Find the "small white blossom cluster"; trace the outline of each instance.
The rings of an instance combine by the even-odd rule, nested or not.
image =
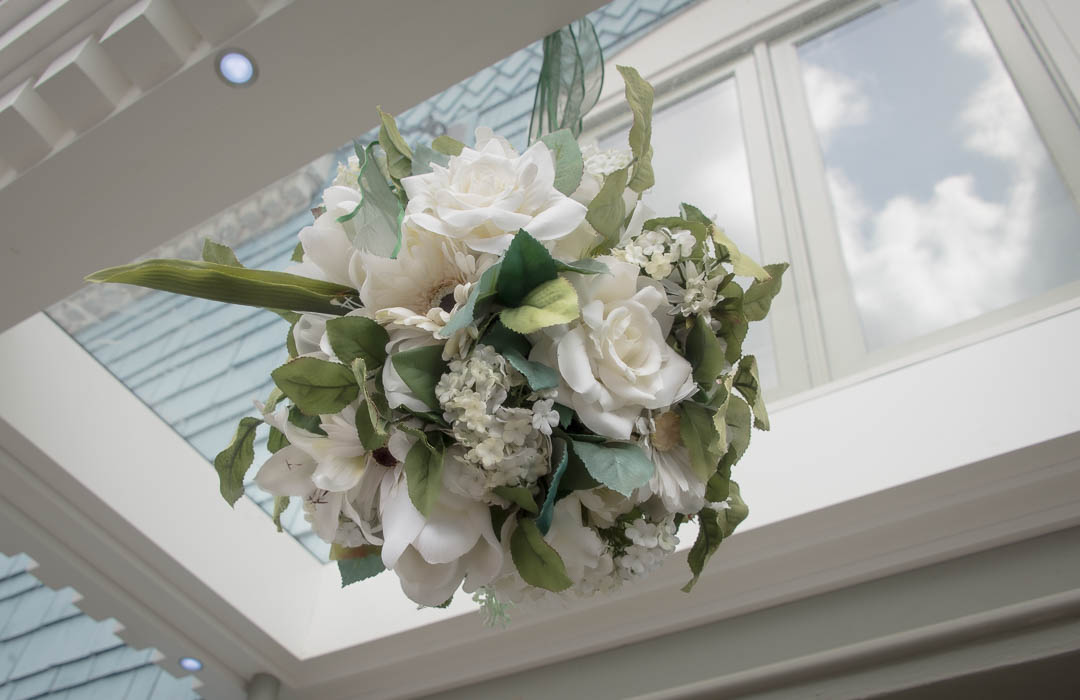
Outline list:
[[[358,156],[354,155],[350,155],[345,163],[338,163],[337,172],[332,184],[334,186],[344,186],[355,187],[360,173],[360,164]]]
[[[447,372],[440,379],[436,387],[436,394],[456,441],[465,450],[462,456],[466,480],[481,482],[486,493],[499,486],[513,486],[533,483],[549,470],[548,459],[549,449],[539,425],[551,432],[550,415],[557,424],[558,414],[551,410],[551,400],[536,401],[539,412],[525,407],[516,408],[503,405],[512,386],[520,384],[520,378],[514,377],[504,358],[488,345],[477,345],[466,359],[451,361]]]
[[[643,518],[637,518],[625,528],[624,534],[631,543],[622,555],[615,558],[615,563],[622,578],[628,580],[639,578],[658,568],[667,557],[674,553],[679,541],[673,513],[658,522],[650,522]]]
[[[685,229],[670,229],[666,227],[660,227],[654,230],[644,231],[625,245],[612,251],[612,255],[617,259],[635,264],[642,268],[648,276],[656,280],[662,280],[670,276],[675,269],[675,265],[691,257],[696,240],[691,232]]]

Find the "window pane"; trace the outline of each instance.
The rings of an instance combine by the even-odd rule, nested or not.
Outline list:
[[[661,216],[676,215],[682,201],[696,206],[717,222],[742,250],[762,263],[779,261],[761,261],[757,236],[751,184],[734,79],[728,79],[656,112],[652,124],[653,163],[656,179],[656,186],[645,194],[644,201]],[[777,377],[771,332],[767,322],[752,324],[743,352],[757,356],[762,383],[766,387],[777,386]],[[620,132],[602,140],[602,148],[626,147],[626,132]]]
[[[969,0],[908,0],[877,10],[801,46],[799,52],[812,118],[820,140],[837,224],[868,349],[874,351],[1036,295],[1076,279],[1080,273],[1080,217],[978,15]]]

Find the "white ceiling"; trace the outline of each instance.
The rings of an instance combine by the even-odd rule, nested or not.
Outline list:
[[[0,309],[0,329],[6,328],[79,288],[85,275],[100,268],[129,261],[374,126],[376,104],[391,112],[401,111],[603,4],[600,0],[536,2],[487,0],[385,3],[330,0],[303,3],[190,0],[125,2],[94,0],[51,0],[13,24],[11,18],[27,5],[11,0],[0,8],[0,26],[12,25],[0,39],[0,90],[15,89],[0,99],[0,158],[6,165],[33,161],[35,139],[47,141],[49,156],[21,171],[0,190],[0,289],[6,302]],[[85,120],[86,98],[73,103],[76,87],[57,89],[52,102],[83,105],[65,110],[52,109],[38,93],[47,91],[40,76],[56,72],[54,61],[71,61],[74,52],[85,85],[94,76],[100,102],[102,75],[117,75],[101,65],[114,65],[124,79],[134,82],[107,118],[78,136],[68,121]],[[216,77],[211,61],[222,40],[251,52],[259,64],[259,81],[246,89],[229,88]],[[232,38],[220,36],[220,24],[205,21],[206,13],[230,7],[255,21]],[[145,65],[151,58],[168,63],[171,51],[181,67],[157,84]]]

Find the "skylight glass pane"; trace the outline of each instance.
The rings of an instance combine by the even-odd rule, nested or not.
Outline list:
[[[118,285],[91,286],[46,310],[48,314],[209,461],[229,443],[240,417],[254,414],[253,400],[266,398],[272,387],[270,372],[287,359],[284,343],[289,325],[272,313]],[[322,191],[353,147],[349,146],[323,158],[144,257],[198,258],[204,237],[230,244],[245,266],[280,270],[288,267],[298,231],[311,222],[310,208],[319,204]],[[444,132],[471,143],[474,127],[484,124],[524,148],[542,52],[539,41],[397,116],[400,129],[409,142],[428,141]],[[590,15],[607,56],[635,40],[686,5],[691,0],[616,0]],[[305,520],[297,498],[282,517],[283,527],[319,558],[326,561],[330,547],[317,538]],[[256,471],[251,469],[245,493],[270,514],[274,499],[250,483]],[[264,434],[256,443],[255,466],[268,459]],[[375,130],[361,136],[360,141],[374,140]]]
[[[968,0],[905,0],[873,12],[800,46],[799,53],[810,108],[824,157],[827,178],[844,253],[868,350],[883,348],[1027,299],[1080,277],[1080,216],[973,6]]]

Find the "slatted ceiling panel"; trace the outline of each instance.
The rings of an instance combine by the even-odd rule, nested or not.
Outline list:
[[[0,555],[0,700],[28,700],[35,698],[82,700],[144,700],[152,697],[170,700],[191,700],[198,697],[191,687],[191,679],[176,679],[154,664],[158,655],[152,650],[135,650],[126,646],[113,632],[119,626],[114,620],[96,621],[78,611],[72,603],[78,594],[69,588],[54,591],[44,586],[27,571],[30,561],[23,555],[9,557]]]

